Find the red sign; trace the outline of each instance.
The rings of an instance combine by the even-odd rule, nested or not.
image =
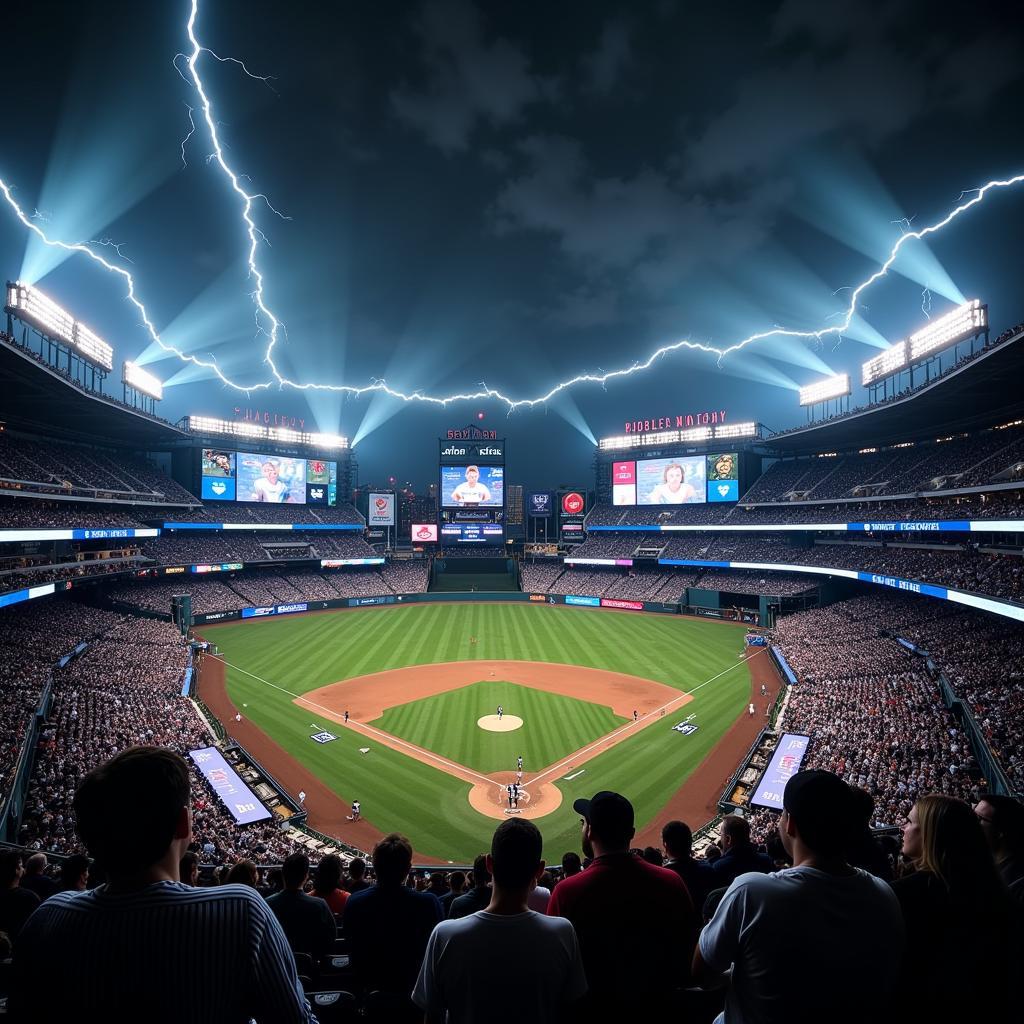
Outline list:
[[[624,433],[645,433],[666,430],[681,429],[726,423],[726,410],[716,411],[704,411],[688,414],[680,414],[628,421],[624,425]]]
[[[562,510],[565,514],[572,515],[578,515],[583,513],[585,506],[585,499],[579,492],[568,492],[563,495],[561,500]]]
[[[612,599],[606,599],[602,598],[600,603],[602,607],[607,607],[620,609],[642,611],[644,606],[641,602]]]
[[[438,528],[436,524],[413,524],[411,527],[411,539],[413,542],[426,543],[436,543],[438,539]]]
[[[271,427],[283,427],[300,431],[305,430],[305,418],[255,408],[241,407],[235,406],[233,410],[234,418]]]

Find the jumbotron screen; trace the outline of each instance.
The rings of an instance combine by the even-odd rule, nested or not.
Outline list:
[[[488,465],[479,466],[471,464],[464,466],[454,466],[444,465],[440,466],[440,484],[441,504],[443,508],[503,508],[503,481],[504,467]]]
[[[215,449],[202,449],[201,494],[203,500],[335,506],[337,502],[337,463],[333,462]]]
[[[717,454],[617,462],[613,463],[612,486],[613,505],[670,505],[737,501],[739,496],[738,473],[739,460],[737,453]]]

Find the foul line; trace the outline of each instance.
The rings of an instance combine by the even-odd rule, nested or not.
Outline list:
[[[738,663],[727,668],[699,684],[689,691],[684,691],[677,697],[651,712],[638,722],[628,722],[624,725],[571,755],[569,759],[546,769],[540,774],[530,779],[530,783],[537,782],[553,773],[580,763],[580,758],[592,750],[643,722],[645,727],[651,724],[650,719],[660,712],[668,709],[686,697],[692,696],[695,692],[724,675],[739,667]]]
[[[471,775],[482,782],[493,785],[494,780],[467,767],[448,760],[430,751],[407,742],[392,734],[360,722],[350,721],[349,726],[352,730],[378,737],[386,737],[388,741],[380,740],[383,746],[397,745],[416,752],[422,759],[452,768],[457,770],[449,774],[463,773]],[[292,692],[257,675],[223,660],[223,664],[289,696],[324,713],[329,720],[334,721],[337,712]]]
[[[555,765],[550,766],[539,774],[528,779],[527,784],[538,783],[549,775],[580,763],[580,758],[632,728],[649,726],[653,716],[667,710],[704,687],[746,663],[748,659],[732,665],[655,709],[638,722],[629,722],[572,754],[570,758]],[[392,747],[396,745],[416,752],[419,759],[449,767],[460,773],[468,774],[489,785],[503,787],[492,778],[401,739],[392,734],[363,723],[353,721],[348,724],[356,731],[387,739],[379,741],[385,746]],[[219,659],[225,665],[324,713],[332,722],[337,712],[306,698],[223,659]]]

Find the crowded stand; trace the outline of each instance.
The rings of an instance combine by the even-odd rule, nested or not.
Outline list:
[[[139,516],[122,505],[108,505],[90,502],[52,501],[19,498],[0,498],[0,529],[49,529],[122,527],[127,528],[139,528],[144,525]],[[148,519],[151,511],[147,508],[143,512]]]
[[[55,491],[88,490],[130,497],[132,501],[197,504],[197,499],[177,483],[154,467],[120,453],[108,455],[98,450],[81,448],[53,441],[39,442],[0,431],[0,477],[23,485],[40,484],[46,489]]]
[[[1020,709],[1024,708],[1024,675],[1018,650],[1024,638],[1021,627],[1001,619],[938,602],[888,595],[862,597],[782,617],[776,625],[775,639],[801,684],[793,688],[781,728],[793,733],[811,729],[813,764],[826,767],[844,764],[848,782],[867,776],[889,811],[888,824],[899,824],[915,792],[937,790],[966,796],[979,782],[969,745],[944,705],[938,685],[925,670],[924,660],[881,631],[904,638],[926,651],[966,703],[1012,785],[1019,790],[1024,782]]]
[[[164,518],[170,521],[213,523],[229,522],[235,524],[250,524],[255,526],[281,524],[365,525],[364,519],[352,504],[341,502],[335,507],[314,506],[298,504],[211,504],[190,509],[185,514],[179,509],[167,509]]]

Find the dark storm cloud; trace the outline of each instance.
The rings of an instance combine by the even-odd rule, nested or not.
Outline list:
[[[847,139],[871,149],[889,141],[926,116],[933,117],[945,110],[977,108],[1018,74],[1014,42],[993,32],[972,32],[971,23],[960,18],[950,25],[937,24],[928,10],[906,1],[837,6],[809,0],[786,0],[773,21],[768,52],[734,83],[731,102],[688,142],[687,157],[689,172],[701,183],[771,170],[799,155],[800,147],[826,139]]]
[[[485,40],[480,13],[468,3],[457,0],[438,0],[424,5],[413,23],[422,48],[421,57],[424,73],[422,85],[407,84],[391,93],[392,106],[399,117],[422,134],[432,143],[448,154],[468,148],[473,131],[481,121],[497,127],[521,120],[526,107],[551,95],[554,84],[531,72],[528,58],[524,51],[506,39]]]
[[[524,172],[503,186],[494,206],[493,229],[500,235],[523,230],[548,233],[577,270],[591,282],[614,279],[620,288],[659,292],[676,285],[699,262],[727,263],[762,239],[767,226],[758,211],[779,201],[778,186],[759,186],[738,199],[716,199],[682,190],[670,171],[644,167],[631,177],[599,177],[589,166],[577,141],[561,136],[539,136],[524,140],[519,147],[526,164]],[[558,301],[569,322],[596,322],[596,310],[612,311],[606,297],[598,304],[586,302],[587,316],[580,316],[580,301],[588,291],[573,290]]]
[[[587,86],[600,95],[608,95],[617,84],[621,76],[633,60],[633,54],[630,30],[626,22],[616,19],[606,24],[602,30],[599,44],[596,51],[584,56],[582,63]]]

